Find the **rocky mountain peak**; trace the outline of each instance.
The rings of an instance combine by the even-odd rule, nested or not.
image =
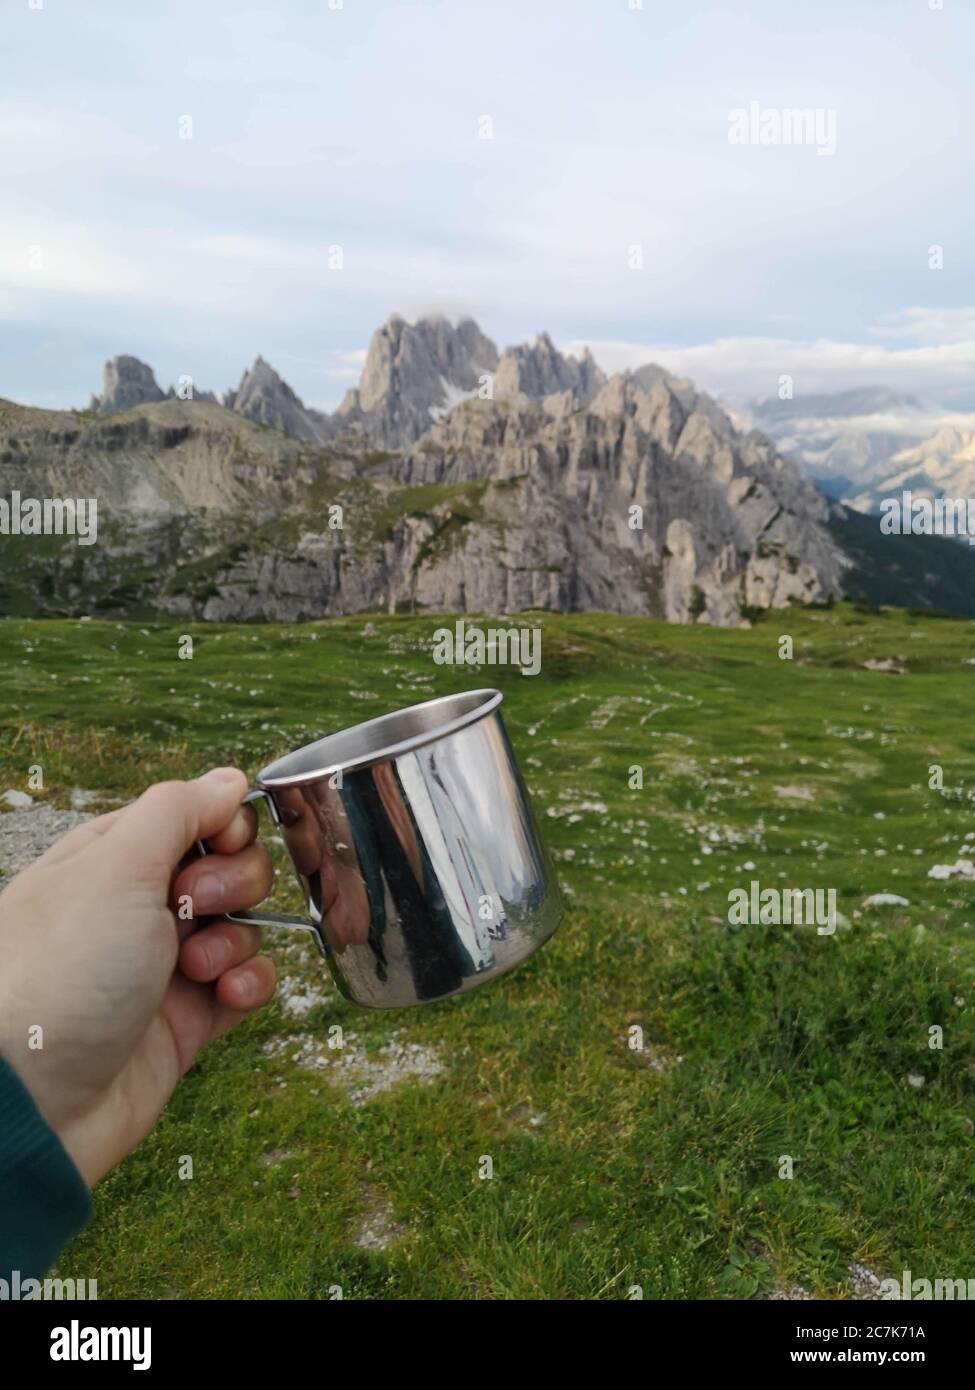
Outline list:
[[[587,349],[582,358],[562,355],[547,332],[542,332],[531,345],[523,344],[507,348],[499,361],[495,378],[495,393],[498,398],[520,394],[539,401],[568,390],[579,404],[588,404],[608,380]]]
[[[975,431],[962,429],[954,425],[946,425],[937,430],[929,437],[893,453],[863,481],[860,491],[852,497],[850,505],[858,511],[876,512],[885,498],[897,496],[906,489],[919,496],[955,498],[967,498],[975,495]]]
[[[133,356],[123,354],[115,357],[105,364],[103,372],[103,388],[101,396],[92,394],[88,408],[102,414],[116,413],[138,406],[176,399],[217,403],[213,392],[197,390],[188,376],[180,379],[179,390],[172,386],[165,392],[158,386],[152,367]]]
[[[117,355],[104,365],[102,395],[92,397],[91,408],[103,414],[116,413],[139,405],[161,401],[167,397],[157,383],[152,367],[132,355]]]
[[[240,384],[236,391],[230,390],[225,394],[224,403],[228,408],[237,409],[239,413],[244,413],[244,407],[252,400],[263,395],[277,396],[290,402],[300,404],[299,398],[268,362],[259,354],[252,365],[243,373]]]
[[[460,400],[475,394],[484,375],[492,373],[499,359],[496,346],[469,317],[455,325],[441,315],[424,317],[411,325],[395,313],[373,334],[358,388],[348,393],[336,413],[337,423],[358,426],[373,440],[396,448],[412,443],[438,418]]]
[[[259,354],[252,366],[243,373],[238,389],[226,392],[223,401],[225,407],[253,422],[279,429],[297,438],[312,442],[323,442],[328,433],[325,420],[319,413],[306,407],[297,395],[272,366]]]

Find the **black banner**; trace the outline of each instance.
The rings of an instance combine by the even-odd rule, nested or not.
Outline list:
[[[305,1352],[352,1328],[360,1336],[375,1328],[376,1303],[336,1299],[311,1309],[307,1303],[158,1302],[0,1302],[0,1333],[7,1362],[14,1358],[22,1374],[48,1366],[70,1375],[78,1371],[174,1375],[198,1364],[201,1351],[223,1372],[280,1372],[293,1354],[297,1366]],[[827,1365],[920,1369],[953,1368],[970,1347],[971,1321],[967,1307],[951,1302],[790,1302],[644,1303],[640,1308],[620,1299],[621,1307],[594,1306],[587,1316],[600,1331],[610,1332],[619,1351],[628,1337],[638,1337],[643,1353],[672,1354],[686,1370],[713,1366],[725,1372]],[[404,1345],[414,1344],[418,1321],[441,1315],[414,1303],[383,1303],[385,1334],[380,1344],[401,1359]],[[566,1338],[581,1330],[576,1305],[552,1305],[544,1321],[572,1310]],[[387,1336],[399,1316],[410,1320],[410,1343],[398,1343]],[[530,1305],[503,1303],[500,1317],[511,1317],[514,1331]],[[463,1336],[463,1304],[451,1312],[452,1339]],[[494,1344],[500,1327],[494,1322],[484,1350]],[[369,1341],[370,1364],[376,1365],[376,1345]]]

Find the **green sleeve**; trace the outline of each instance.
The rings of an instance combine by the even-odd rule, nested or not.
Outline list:
[[[51,1265],[61,1248],[88,1220],[91,1210],[90,1196],[83,1180],[53,1131],[48,1127],[27,1090],[12,1069],[0,1057],[0,1278],[10,1283],[13,1271],[19,1271],[22,1278],[38,1278]]]

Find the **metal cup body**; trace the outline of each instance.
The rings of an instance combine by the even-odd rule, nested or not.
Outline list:
[[[465,992],[514,968],[554,933],[564,909],[552,866],[543,847],[500,712],[498,692],[480,691],[433,701],[341,733],[277,762],[258,776],[256,787],[267,796],[301,883],[312,926],[321,939],[336,984],[346,997],[365,1007],[397,1009]],[[314,776],[307,770],[312,763],[338,754],[337,765]]]

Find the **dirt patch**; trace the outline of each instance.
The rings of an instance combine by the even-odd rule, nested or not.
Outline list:
[[[892,658],[871,658],[860,664],[869,671],[901,675],[908,674],[909,669],[903,658],[896,657]]]
[[[397,1035],[370,1055],[358,1041],[357,1035],[346,1032],[344,1048],[330,1048],[326,1040],[309,1033],[284,1036],[265,1045],[264,1052],[267,1057],[285,1057],[301,1068],[327,1073],[327,1078],[345,1090],[352,1105],[358,1107],[407,1080],[431,1081],[443,1071],[443,1064],[434,1050],[421,1044],[402,1042]]]
[[[327,992],[299,977],[287,975],[280,978],[276,996],[282,1012],[290,1018],[303,1018],[317,1007],[327,1002],[329,996]]]
[[[811,802],[815,802],[815,794],[812,788],[802,785],[778,785],[773,788],[775,795],[781,799],[797,800]]]
[[[65,834],[93,817],[78,810],[59,810],[45,803],[37,803],[26,809],[10,811],[0,814],[0,888],[10,878],[32,863]]]
[[[367,1193],[369,1205],[362,1218],[353,1242],[358,1248],[369,1251],[382,1251],[405,1235],[405,1228],[396,1221],[392,1205],[388,1200]]]
[[[519,1104],[505,1116],[503,1132],[508,1135],[514,1132],[520,1132],[534,1134],[543,1126],[547,1118],[546,1112],[536,1111],[528,1104]]]
[[[260,1156],[260,1163],[265,1167],[274,1167],[285,1161],[293,1156],[293,1151],[286,1149],[280,1148],[267,1151]]]

